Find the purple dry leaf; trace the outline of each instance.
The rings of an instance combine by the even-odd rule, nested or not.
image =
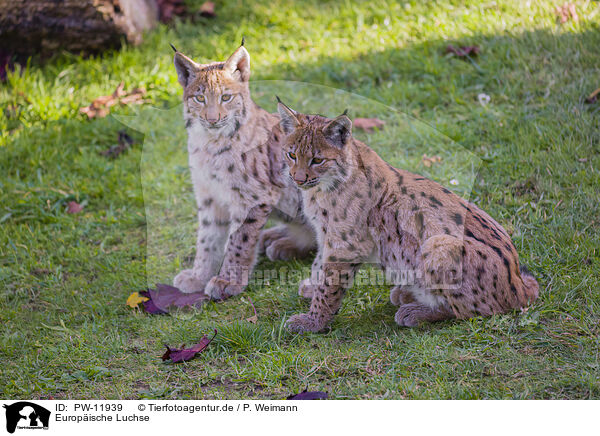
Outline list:
[[[152,314],[156,314],[160,315],[169,313],[165,311],[158,308],[152,299],[152,297],[148,289],[145,291],[139,291],[139,294],[144,297],[148,298],[148,300],[143,302],[142,302],[144,310],[148,313]]]
[[[144,308],[148,313],[155,314],[165,314],[169,312],[169,307],[175,307],[180,308],[198,306],[209,300],[208,296],[202,292],[189,293],[185,293],[175,287],[165,284],[157,284],[156,290],[150,288],[146,291],[141,291],[139,294],[150,299],[143,303]]]
[[[327,399],[329,395],[325,392],[317,391],[308,391],[306,389],[300,393],[291,395],[286,398],[286,400],[316,400]]]
[[[196,344],[189,348],[185,348],[184,344],[181,349],[170,348],[166,344],[167,351],[163,354],[162,359],[164,361],[169,359],[174,363],[191,360],[198,354],[204,351],[207,347],[212,341],[217,333],[216,328],[212,337],[210,338],[205,334],[200,341]]]

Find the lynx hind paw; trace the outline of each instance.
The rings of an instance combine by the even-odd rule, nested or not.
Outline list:
[[[284,225],[280,225],[267,229],[263,230],[260,236],[259,241],[259,251],[261,254],[265,253],[268,247],[275,241],[284,237],[288,235],[287,229]]]
[[[181,270],[183,271],[176,275],[173,281],[173,285],[180,290],[185,293],[205,292],[204,291],[207,281],[198,271],[191,269]]]
[[[312,279],[308,278],[302,281],[299,286],[298,293],[301,296],[305,298],[312,299],[313,296],[315,292],[315,286],[311,284],[311,280]]]

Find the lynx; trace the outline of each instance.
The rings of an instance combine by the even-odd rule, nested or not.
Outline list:
[[[414,271],[414,282],[401,283],[391,289],[390,300],[398,307],[394,320],[401,326],[413,327],[422,322],[490,315],[524,307],[538,297],[538,282],[519,263],[517,251],[505,229],[481,209],[433,181],[419,175],[393,167],[385,162],[368,146],[352,137],[352,122],[345,114],[332,120],[316,115],[299,114],[279,102],[282,129],[285,134],[283,146],[291,179],[302,189],[303,210],[316,231],[319,249],[310,278],[300,283],[299,294],[312,298],[309,312],[291,317],[286,324],[294,332],[321,331],[327,327],[340,307],[345,290],[350,286],[355,273],[362,263],[374,258],[387,271]]]
[[[183,88],[183,115],[188,136],[189,165],[197,207],[198,229],[195,260],[192,268],[181,271],[174,279],[174,285],[185,292],[204,292],[213,299],[222,299],[242,293],[254,265],[257,251],[265,252],[270,259],[302,258],[315,247],[314,234],[300,214],[301,199],[299,191],[293,182],[282,174],[283,160],[280,141],[283,136],[278,125],[279,118],[256,105],[251,98],[248,83],[250,75],[250,57],[243,44],[224,62],[199,64],[175,49],[174,61],[179,82]],[[261,232],[270,215],[288,223]]]

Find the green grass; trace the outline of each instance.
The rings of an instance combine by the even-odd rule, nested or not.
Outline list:
[[[144,44],[86,59],[63,53],[41,65],[37,58],[0,88],[0,324],[0,398],[280,398],[304,388],[329,391],[332,398],[600,398],[600,139],[599,104],[584,105],[584,97],[599,86],[600,6],[597,2],[577,1],[580,22],[557,25],[553,1],[518,2],[450,1],[327,3],[257,2],[252,6],[233,1],[219,6],[217,19],[163,26],[147,36]],[[124,303],[129,294],[146,286],[147,227],[144,203],[143,134],[129,129],[139,144],[113,161],[98,154],[115,143],[122,124],[112,117],[89,121],[77,110],[99,96],[111,93],[122,80],[128,89],[145,85],[154,108],[175,108],[181,99],[168,42],[201,61],[224,59],[237,45],[243,34],[252,57],[252,80],[292,80],[340,88],[395,108],[427,123],[482,161],[470,197],[510,231],[521,256],[540,281],[541,297],[528,311],[402,330],[396,326],[385,288],[355,287],[348,294],[330,333],[295,336],[282,329],[285,318],[306,308],[292,285],[271,281],[227,302],[207,305],[200,310],[159,317],[131,311]],[[220,332],[207,351],[194,360],[177,366],[160,362],[163,344],[190,344],[216,327]],[[481,46],[481,55],[470,62],[443,54],[448,44]],[[86,205],[82,214],[65,214],[66,204],[73,199]],[[193,252],[188,250],[171,259],[164,272],[177,268]],[[393,148],[382,140],[380,152],[401,158],[402,142]],[[261,262],[261,268],[304,267],[308,265]],[[250,297],[260,317],[256,326],[244,320],[253,314]],[[480,92],[492,98],[485,108],[476,101]],[[114,115],[134,115],[132,108],[115,108]],[[185,173],[174,176],[185,187]]]

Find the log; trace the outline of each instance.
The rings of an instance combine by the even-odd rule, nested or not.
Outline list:
[[[156,0],[0,0],[0,43],[2,51],[24,54],[52,54],[61,48],[76,53],[96,53],[108,48],[118,47],[123,40],[135,45],[142,41],[143,32],[155,26],[158,21],[158,9]]]

